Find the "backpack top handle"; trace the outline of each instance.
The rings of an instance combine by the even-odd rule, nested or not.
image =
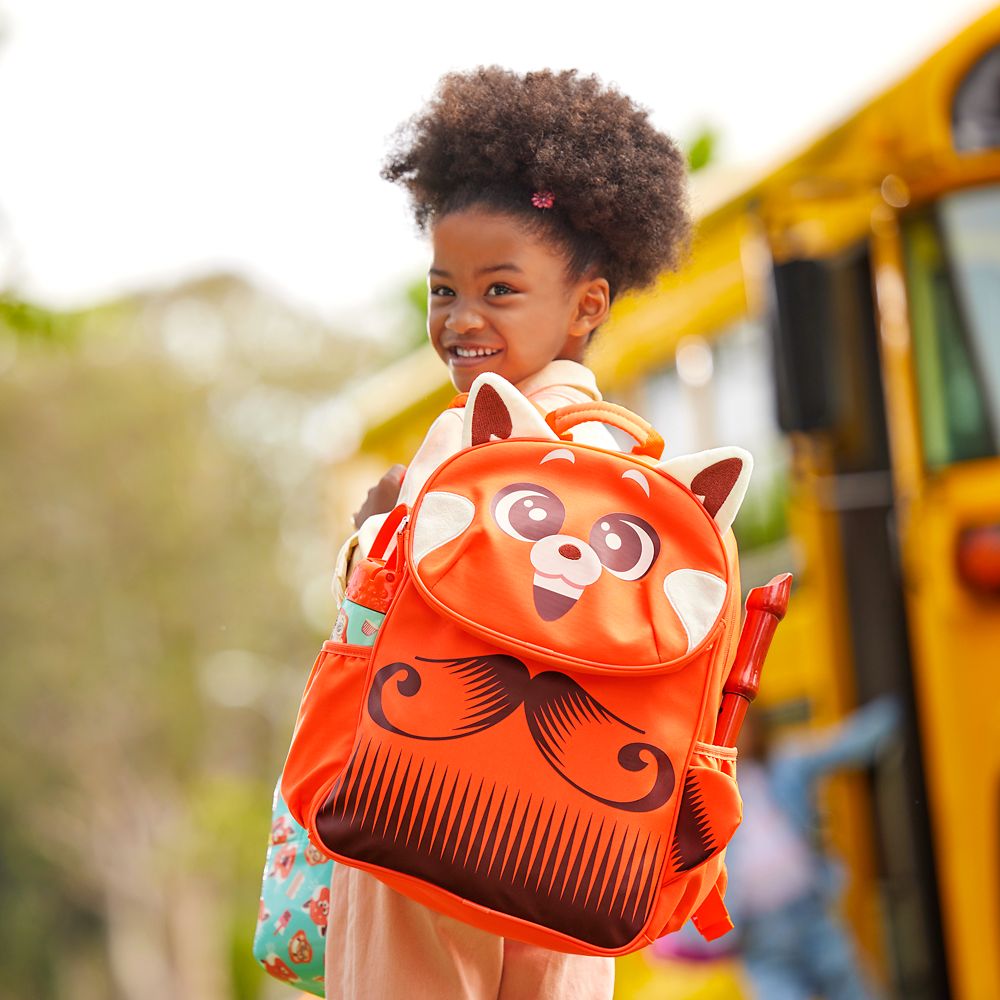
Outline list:
[[[561,438],[567,438],[569,430],[578,424],[595,421],[611,425],[630,435],[637,443],[630,453],[659,459],[663,453],[664,441],[660,434],[644,419],[622,406],[605,401],[592,401],[559,407],[545,415],[546,424]]]

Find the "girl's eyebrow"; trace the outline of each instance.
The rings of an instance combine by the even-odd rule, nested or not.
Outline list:
[[[478,276],[504,270],[512,271],[518,273],[524,273],[522,269],[516,264],[512,262],[499,263],[501,264],[492,265],[478,269],[475,273]],[[432,267],[428,270],[431,276],[450,278],[451,274],[444,270]]]

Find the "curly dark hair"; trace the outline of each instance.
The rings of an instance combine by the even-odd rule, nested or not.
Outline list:
[[[445,214],[477,205],[522,217],[530,230],[544,233],[563,247],[571,280],[594,268],[609,281],[612,295],[651,284],[662,270],[676,267],[687,248],[690,230],[684,157],[672,140],[651,125],[647,111],[595,76],[579,76],[576,70],[530,72],[524,75],[493,66],[444,76],[428,106],[398,130],[395,147],[383,166],[382,177],[409,189],[417,225],[422,231]],[[553,191],[555,204],[547,210],[533,207],[530,196],[537,191]]]

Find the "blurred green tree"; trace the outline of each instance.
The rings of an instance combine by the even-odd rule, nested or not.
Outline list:
[[[719,136],[717,130],[710,126],[706,125],[701,127],[698,131],[684,146],[689,172],[695,173],[706,168],[716,162],[718,150]]]
[[[401,290],[400,297],[401,307],[400,340],[404,352],[415,349],[427,341],[427,310],[428,288],[426,276],[421,275],[411,281]]]
[[[321,636],[305,616],[303,596],[312,582],[289,560],[289,539],[307,523],[304,547],[317,551],[319,566],[332,563],[322,519],[323,463],[305,452],[294,458],[295,410],[287,439],[270,438],[256,451],[246,442],[276,432],[268,401],[311,403],[372,360],[369,352],[329,334],[319,359],[300,345],[307,331],[285,323],[285,368],[274,361],[276,323],[255,335],[215,307],[247,291],[225,281],[218,289],[185,289],[171,302],[144,299],[71,319],[9,302],[0,307],[0,339],[8,342],[0,384],[0,552],[7,578],[0,592],[0,677],[0,901],[6,930],[0,937],[0,998],[89,1000],[219,1000],[257,997],[270,990],[270,980],[251,963],[250,945],[269,822],[270,794],[287,742],[305,675]],[[193,302],[223,317],[214,371],[206,371]],[[200,359],[197,379],[171,355],[191,348]],[[252,360],[256,342],[268,361]],[[300,523],[288,520],[294,499]]]

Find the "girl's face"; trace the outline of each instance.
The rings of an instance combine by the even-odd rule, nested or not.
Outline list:
[[[528,231],[518,219],[484,209],[474,208],[446,215],[435,224],[432,232],[433,260],[429,274],[428,330],[431,343],[448,368],[452,381],[460,392],[468,391],[475,377],[485,371],[495,372],[515,384],[533,374],[556,358],[581,361],[588,334],[606,318],[609,307],[608,281],[591,277],[572,282],[567,278],[566,260],[561,250]]]

